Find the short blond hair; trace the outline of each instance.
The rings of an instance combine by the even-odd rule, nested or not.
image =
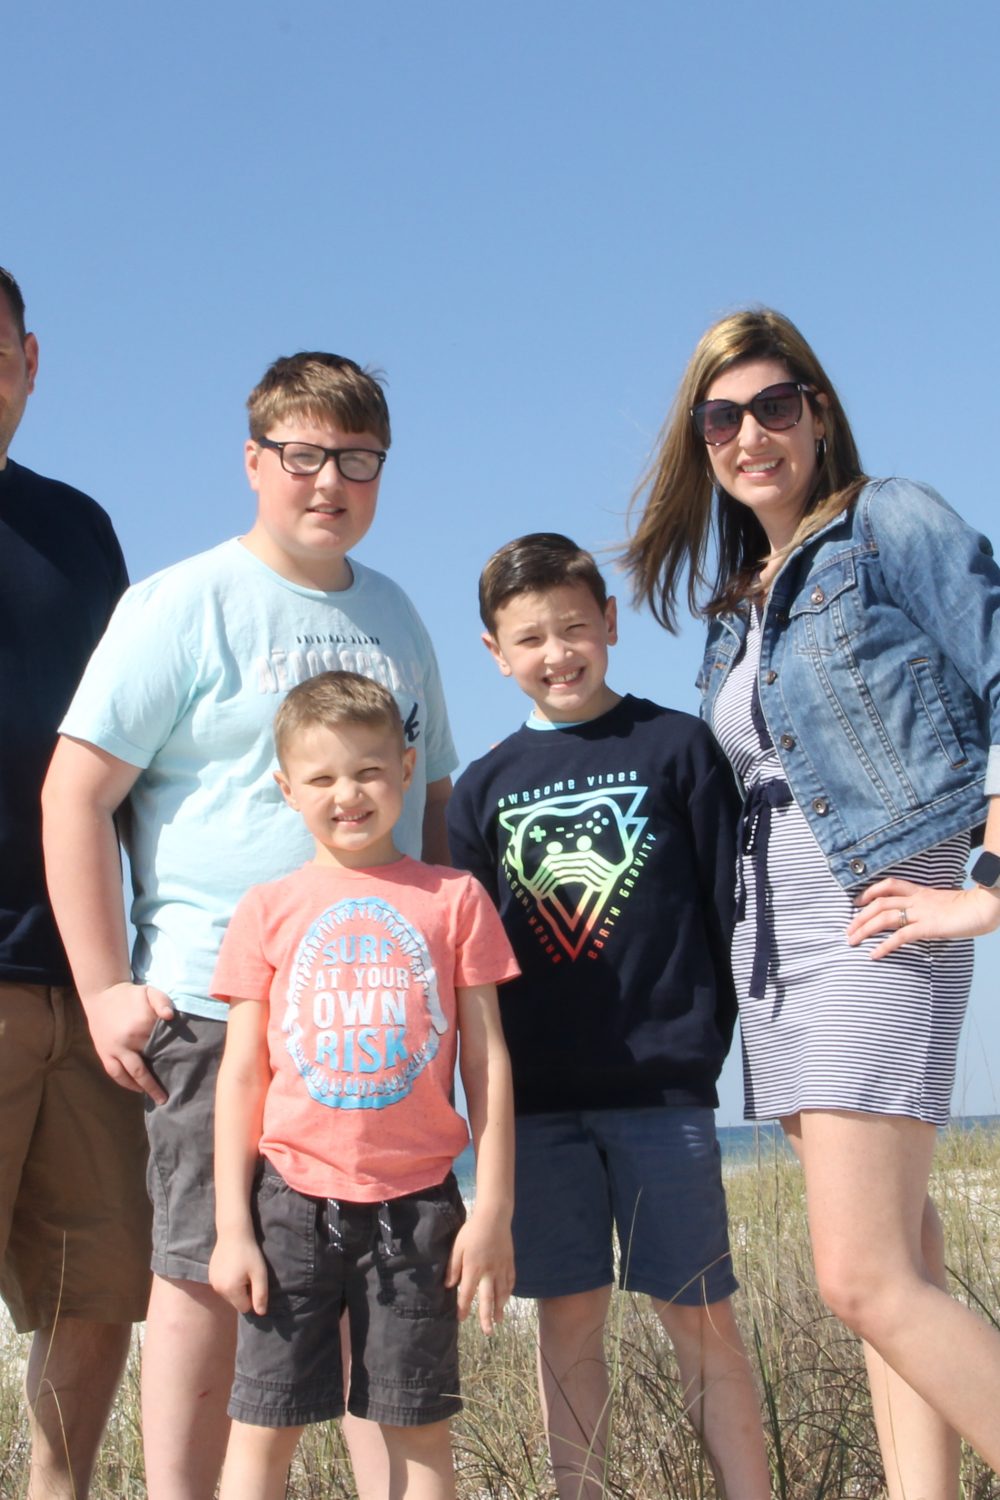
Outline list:
[[[278,423],[302,419],[327,420],[348,433],[371,433],[386,450],[391,446],[391,430],[387,403],[380,377],[345,357],[323,352],[302,352],[274,360],[247,400],[251,438],[258,442]]]
[[[315,727],[335,728],[342,725],[381,726],[397,735],[402,750],[404,742],[404,731],[400,711],[394,697],[385,687],[369,678],[349,671],[329,671],[307,679],[293,688],[284,699],[275,716],[273,732],[278,761],[284,769],[288,752],[295,738],[305,730]]]

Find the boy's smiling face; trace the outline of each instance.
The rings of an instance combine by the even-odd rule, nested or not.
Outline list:
[[[368,868],[395,861],[399,856],[393,841],[393,830],[401,814],[405,792],[412,779],[416,751],[403,748],[399,732],[386,724],[344,723],[333,727],[317,724],[298,731],[285,750],[283,769],[274,774],[287,803],[299,813],[316,842],[316,861],[348,868]]]
[[[616,603],[612,597],[603,610],[586,584],[563,584],[541,592],[514,595],[496,610],[494,631],[482,637],[504,676],[511,676],[534,703],[536,716],[554,723],[582,722],[598,717],[620,700],[606,683],[609,647],[617,641]]]
[[[245,463],[249,483],[259,499],[256,523],[243,540],[249,550],[281,576],[303,586],[331,592],[348,588],[353,579],[345,554],[365,536],[374,518],[381,474],[365,482],[344,479],[331,459],[313,476],[285,472],[279,452],[264,448],[251,439],[245,445]],[[276,423],[266,436],[276,442],[302,442],[329,448],[364,448],[381,451],[383,447],[371,433],[347,433],[327,420],[294,419]]]

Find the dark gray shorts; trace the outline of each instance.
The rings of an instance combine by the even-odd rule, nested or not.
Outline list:
[[[228,1415],[242,1422],[265,1427],[295,1426],[337,1418],[345,1411],[340,1335],[341,1314],[348,1312],[352,1357],[348,1411],[357,1416],[392,1426],[420,1426],[447,1419],[460,1410],[458,1360],[457,1292],[443,1286],[448,1260],[465,1212],[453,1173],[437,1186],[381,1204],[337,1203],[304,1196],[290,1188],[267,1161],[258,1171],[253,1198],[254,1227],[269,1268],[268,1312],[263,1316],[247,1314],[240,1317],[235,1375]]]
[[[143,1054],[169,1096],[161,1106],[146,1100],[146,1127],[149,1146],[147,1185],[153,1208],[153,1237],[152,1271],[162,1277],[208,1283],[208,1265],[215,1241],[214,1150],[214,1114],[216,1081],[225,1041],[226,1023],[180,1012],[170,1021],[157,1020]]]

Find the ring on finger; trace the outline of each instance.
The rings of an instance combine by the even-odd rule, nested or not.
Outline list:
[[[898,926],[901,928],[908,924],[910,920],[907,909],[901,907],[898,911]]]

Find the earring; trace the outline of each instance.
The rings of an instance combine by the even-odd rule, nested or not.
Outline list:
[[[822,437],[816,441],[816,459],[818,467],[822,467],[825,461],[827,452],[827,445],[825,437]]]

